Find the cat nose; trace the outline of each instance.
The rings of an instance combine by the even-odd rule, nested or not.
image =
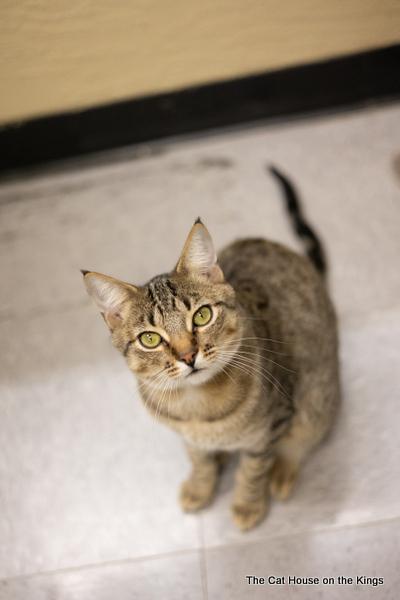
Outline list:
[[[184,362],[189,366],[193,367],[194,365],[197,353],[197,350],[190,350],[190,351],[183,353],[179,354],[179,359]]]

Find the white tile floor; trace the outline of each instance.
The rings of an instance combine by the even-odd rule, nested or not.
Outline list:
[[[166,152],[136,159],[134,150],[115,153],[99,164],[81,162],[63,171],[28,177],[0,185],[0,347],[0,600],[172,599],[216,599],[340,597],[397,598],[399,586],[400,492],[399,468],[400,330],[400,106],[394,105],[339,115],[253,128],[162,146]],[[228,515],[233,472],[226,472],[217,501],[200,516],[182,515],[176,501],[177,487],[189,468],[180,440],[173,433],[152,421],[138,401],[133,378],[107,340],[105,327],[86,298],[78,268],[94,269],[139,283],[173,265],[193,219],[201,214],[219,246],[239,236],[263,235],[299,247],[288,226],[277,187],[263,167],[271,161],[292,175],[302,193],[308,215],[325,239],[331,264],[331,288],[340,318],[344,405],[334,433],[309,462],[294,496],[286,505],[273,504],[268,520],[246,536],[235,530]],[[270,576],[352,576],[384,577],[384,586],[248,586],[245,575]]]

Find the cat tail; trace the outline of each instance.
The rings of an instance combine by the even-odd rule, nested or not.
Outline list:
[[[322,275],[326,275],[327,265],[324,249],[321,242],[314,230],[307,222],[304,216],[298,194],[294,186],[289,179],[273,166],[269,166],[269,170],[279,182],[284,194],[286,202],[286,208],[289,214],[293,228],[297,234],[302,240],[306,248],[306,253],[316,268]]]

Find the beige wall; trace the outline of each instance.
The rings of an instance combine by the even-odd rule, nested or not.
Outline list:
[[[400,41],[400,0],[108,0],[0,0],[0,123],[8,122],[35,116],[80,108],[215,80],[219,80],[390,44]]]

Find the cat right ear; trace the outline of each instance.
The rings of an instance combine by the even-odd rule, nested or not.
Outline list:
[[[178,273],[182,272],[193,273],[203,276],[215,283],[219,283],[224,281],[224,277],[222,271],[217,263],[217,257],[210,234],[199,217],[193,225],[187,238],[179,260],[175,269]]]
[[[86,271],[82,270],[84,281],[87,291],[99,309],[107,325],[112,332],[116,327],[122,323],[123,318],[122,309],[127,300],[132,299],[137,291],[135,286],[96,272]]]

